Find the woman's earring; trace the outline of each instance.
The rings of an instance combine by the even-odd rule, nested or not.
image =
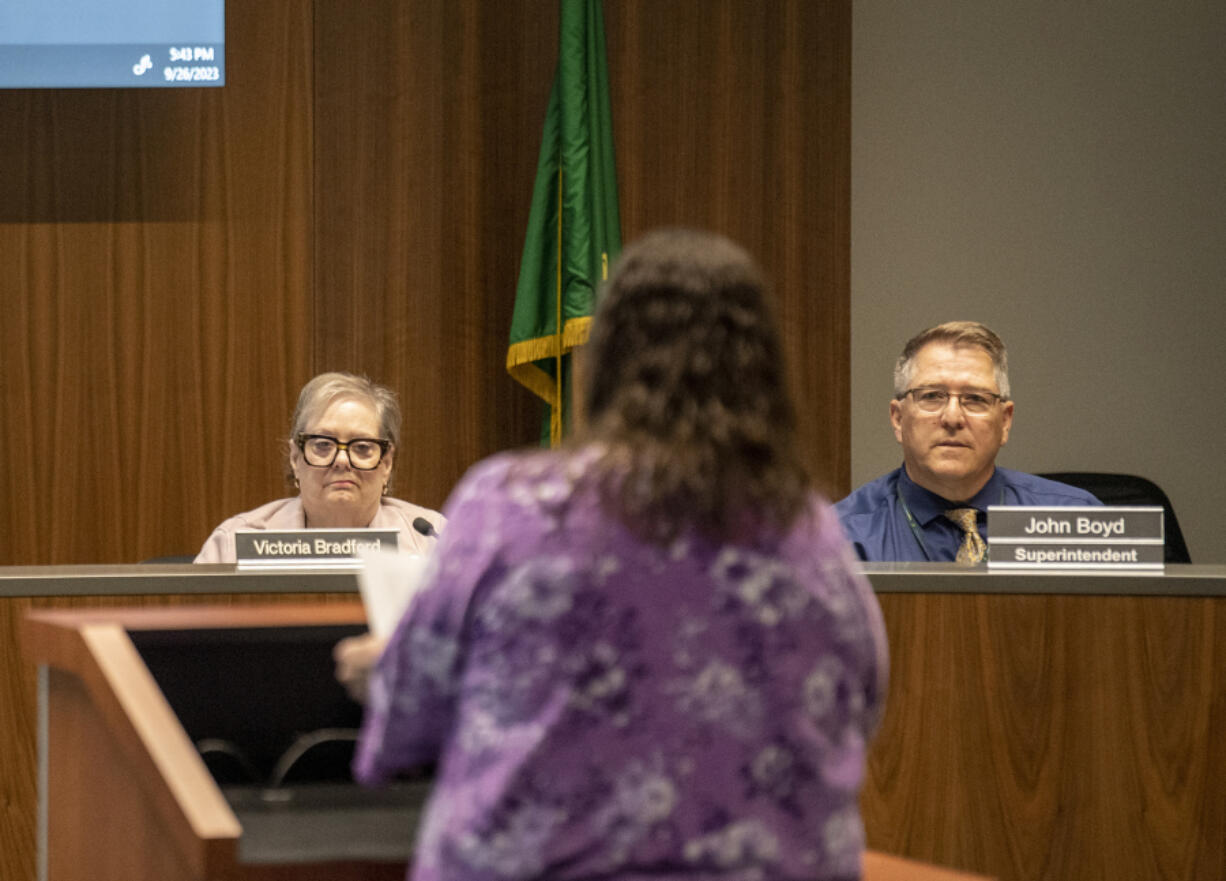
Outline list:
[[[382,490],[382,494],[383,496],[387,496],[389,491],[388,485],[385,483],[383,486]]]

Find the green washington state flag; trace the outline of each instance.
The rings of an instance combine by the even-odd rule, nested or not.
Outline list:
[[[549,440],[556,447],[570,423],[570,352],[587,341],[597,289],[621,247],[620,226],[601,0],[561,0],[559,57],[549,101],[518,282],[507,357],[509,374],[548,404]]]

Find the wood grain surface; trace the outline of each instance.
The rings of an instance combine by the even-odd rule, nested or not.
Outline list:
[[[72,829],[74,834],[57,836],[57,845],[48,856],[48,877],[63,881],[81,881],[104,878],[123,878],[135,881],[163,881],[167,879],[203,879],[202,866],[169,842],[175,842],[174,829],[168,827],[148,795],[143,768],[112,739],[109,727],[81,680],[54,669],[48,678],[57,698],[50,720],[49,758],[64,776],[52,787],[48,821],[51,829]],[[230,840],[230,862],[233,866],[234,843]],[[88,779],[93,785],[80,785]]]
[[[958,594],[880,594],[891,646],[892,676],[887,712],[872,750],[862,803],[870,848],[1009,881],[1221,879],[1226,862],[1226,742],[1215,735],[1226,723],[1226,600],[1218,598]],[[34,671],[18,657],[16,623],[27,609],[132,604],[133,597],[89,600],[0,600],[0,735],[0,805],[0,878],[32,879],[34,798]],[[217,596],[149,598],[150,604],[214,603]],[[232,601],[266,604],[265,594]],[[288,599],[314,601],[318,596],[297,595]],[[351,594],[328,599],[352,603]]]
[[[0,90],[0,153],[7,163],[0,177],[0,299],[6,307],[0,330],[0,398],[8,430],[0,434],[0,453],[6,463],[0,489],[0,565],[135,561],[158,555],[195,552],[221,516],[285,494],[277,462],[291,398],[311,368],[306,329],[310,311],[310,9],[289,0],[228,4],[228,84],[220,90]]]
[[[0,90],[0,264],[0,301],[0,401],[10,430],[0,435],[6,475],[0,486],[0,565],[134,562],[156,556],[195,553],[219,520],[288,493],[283,477],[284,439],[297,390],[326,368],[361,371],[397,390],[406,416],[396,478],[397,495],[436,508],[468,466],[494,451],[536,442],[543,407],[504,371],[509,324],[557,43],[556,3],[537,0],[369,0],[363,3],[236,0],[227,6],[227,84],[219,90]],[[606,28],[624,239],[668,223],[716,229],[745,243],[777,283],[776,303],[798,398],[804,459],[820,484],[839,495],[849,476],[849,297],[850,0],[621,0],[606,4]]]
[[[1155,881],[1159,879],[1218,879],[1226,876],[1226,742],[1218,733],[1226,721],[1226,603],[1211,598],[940,595],[881,595],[894,665],[887,714],[871,754],[868,783],[862,800],[871,847],[1015,881]]]
[[[398,492],[426,504],[437,504],[474,460],[506,447],[533,443],[539,435],[540,405],[505,375],[505,350],[545,112],[557,51],[556,5],[534,1],[411,3],[376,0],[364,5],[316,2],[315,241],[314,367],[354,366],[391,383],[405,402],[407,446],[399,460]],[[776,282],[776,302],[801,413],[802,455],[821,485],[840,495],[849,481],[849,308],[850,2],[797,0],[621,1],[605,4],[608,59],[624,240],[661,225],[689,225],[722,231],[746,245]]]
[[[802,456],[815,480],[835,499],[846,493],[850,476],[850,314],[850,129],[851,3],[801,0],[746,3],[739,0],[620,2],[605,4],[623,225],[628,238],[659,225],[697,226],[722,232],[749,248],[775,283],[775,304],[798,406]]]

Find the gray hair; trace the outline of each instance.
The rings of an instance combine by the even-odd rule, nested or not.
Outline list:
[[[945,343],[957,346],[975,346],[986,352],[992,360],[995,377],[1002,400],[1010,400],[1010,393],[1006,347],[1000,337],[985,325],[970,321],[951,321],[926,329],[910,339],[906,344],[894,368],[893,378],[895,398],[901,399],[909,389],[915,367],[915,359],[920,350],[931,343]]]
[[[391,389],[373,382],[367,377],[345,372],[327,372],[318,375],[305,384],[301,390],[292,418],[289,441],[295,445],[298,434],[304,431],[307,423],[337,400],[356,400],[368,403],[375,412],[382,437],[391,441],[395,449],[400,445],[401,410],[396,395]],[[293,475],[291,470],[289,476],[292,482]],[[391,484],[391,475],[389,474],[389,489]]]

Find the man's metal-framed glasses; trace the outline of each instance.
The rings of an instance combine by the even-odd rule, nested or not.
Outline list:
[[[920,410],[933,413],[943,411],[951,398],[957,398],[962,409],[966,412],[976,414],[986,413],[996,404],[1004,400],[1003,395],[985,391],[971,391],[956,393],[940,388],[920,387],[907,390],[901,397],[910,396]]]
[[[297,444],[302,453],[307,464],[316,467],[331,467],[341,450],[345,451],[351,467],[358,470],[373,470],[378,466],[391,445],[389,440],[370,438],[354,438],[347,442],[343,442],[334,437],[326,435],[299,433],[296,438]]]

